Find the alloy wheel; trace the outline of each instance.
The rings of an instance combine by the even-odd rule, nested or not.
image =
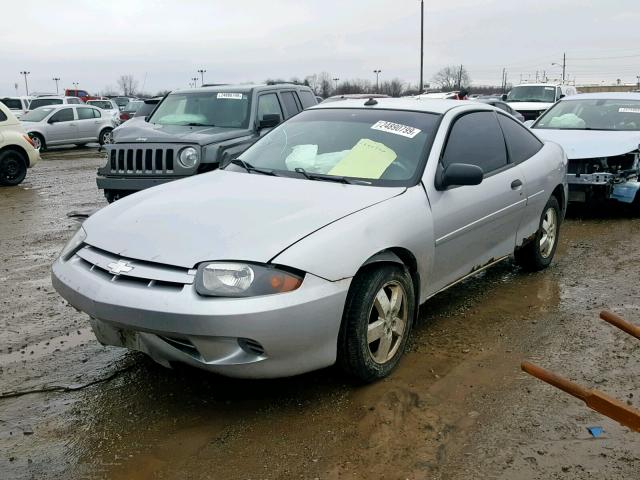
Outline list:
[[[376,363],[383,364],[394,358],[401,344],[406,330],[408,318],[408,311],[405,292],[403,287],[398,281],[392,281],[385,284],[377,293],[369,315],[369,322],[367,330],[367,342],[370,355]]]
[[[544,258],[548,258],[552,252],[556,240],[558,223],[556,210],[553,208],[548,208],[545,212],[543,217],[541,226],[542,232],[539,245],[540,245],[540,255]]]

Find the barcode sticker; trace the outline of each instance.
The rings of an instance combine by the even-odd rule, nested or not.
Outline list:
[[[640,108],[626,107],[620,107],[619,109],[619,113],[635,113],[640,114]]]
[[[244,94],[240,93],[233,93],[221,92],[217,94],[217,99],[227,99],[242,100]]]
[[[414,138],[421,130],[413,127],[395,123],[387,121],[378,121],[370,128],[373,129],[403,136],[409,138]]]

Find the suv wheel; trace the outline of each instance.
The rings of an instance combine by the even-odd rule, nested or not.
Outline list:
[[[27,161],[21,153],[14,150],[6,150],[0,153],[0,185],[7,186],[14,186],[20,184],[25,178],[27,171]]]
[[[415,309],[415,300],[412,281],[406,269],[393,265],[386,264],[375,268],[366,269],[354,278],[346,303],[339,339],[338,352],[339,363],[346,372],[366,382],[370,382],[386,377],[394,369],[403,353],[411,330]]]
[[[134,192],[130,191],[122,190],[115,190],[105,189],[104,192],[105,197],[108,202],[108,203],[112,203]]]
[[[100,145],[111,144],[113,140],[113,138],[112,129],[108,128],[105,128],[100,134],[99,139],[99,143]]]
[[[515,260],[524,270],[531,271],[536,271],[541,270],[549,266],[554,256],[557,247],[559,235],[561,214],[559,205],[555,196],[551,196],[546,205],[541,216],[538,230],[533,241],[515,251]]]

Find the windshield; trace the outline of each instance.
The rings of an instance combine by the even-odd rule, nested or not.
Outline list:
[[[52,107],[42,107],[28,112],[19,119],[22,121],[35,122],[39,122],[49,115],[56,108]]]
[[[38,98],[31,101],[29,108],[32,110],[42,106],[54,105],[63,103],[63,99],[53,98]]]
[[[4,99],[0,99],[0,103],[1,102],[10,109],[13,110],[21,110],[22,108],[21,100],[20,99],[8,98],[2,98]]]
[[[524,85],[514,87],[509,93],[507,97],[507,102],[536,102],[553,103],[556,101],[555,94],[556,89],[552,86],[538,86]]]
[[[129,98],[125,97],[116,97],[114,100],[119,107],[123,107],[127,105],[129,102]]]
[[[391,186],[408,185],[421,173],[429,149],[441,118],[437,114],[387,110],[341,109],[319,109],[304,111],[276,128],[259,140],[239,157],[248,166],[272,171],[277,174],[315,179],[312,174],[321,174],[327,177],[359,179],[373,185]],[[240,165],[233,165],[232,170],[241,170]]]
[[[629,130],[636,131],[640,130],[640,100],[610,99],[579,99],[561,101],[545,113],[534,126],[534,128],[547,129],[580,130]]]
[[[157,108],[148,121],[153,124],[170,125],[210,126],[232,128],[247,128],[250,116],[250,95],[246,92],[241,93],[206,91],[205,92],[183,93],[178,92],[168,95]]]
[[[108,110],[113,109],[111,102],[102,100],[103,101],[97,100],[91,100],[87,102],[87,104],[95,106],[101,109],[105,109]]]

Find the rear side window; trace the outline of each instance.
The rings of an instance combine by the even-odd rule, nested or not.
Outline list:
[[[509,152],[510,156],[511,162],[518,163],[525,161],[535,155],[544,145],[525,127],[516,121],[503,115],[498,115],[499,123],[502,128]]]
[[[450,131],[446,146],[441,160],[444,168],[453,163],[463,163],[476,165],[483,169],[485,175],[507,165],[507,157],[504,138],[495,113],[491,112],[475,112],[464,115],[456,120]]]
[[[78,115],[78,119],[81,120],[93,119],[94,117],[93,113],[93,109],[89,108],[77,108]]]
[[[305,109],[314,105],[318,103],[317,102],[314,95],[310,92],[305,90],[302,90],[298,92],[302,105],[303,109]]]
[[[6,115],[1,109],[0,112],[0,122],[2,122],[6,121],[8,117]]]
[[[102,117],[102,113],[99,110],[95,109],[91,109],[93,113],[93,117],[96,118],[100,118]]]
[[[65,108],[58,111],[54,114],[52,116],[50,120],[53,122],[60,122],[73,121],[74,117],[72,108]]]
[[[291,117],[299,112],[298,106],[294,97],[294,93],[289,91],[290,92],[281,92],[280,96],[281,95],[283,102],[287,118]]]

